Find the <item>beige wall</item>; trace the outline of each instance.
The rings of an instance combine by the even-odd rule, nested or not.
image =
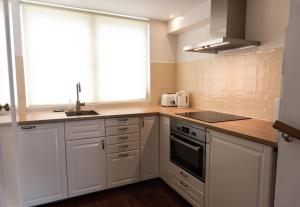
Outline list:
[[[167,34],[167,26],[166,22],[151,20],[150,23],[150,62],[151,60],[150,69],[150,104],[155,105],[160,104],[160,98],[163,93],[175,93],[175,75],[176,63],[175,65],[176,59],[176,37]]]
[[[152,20],[150,22],[150,58],[151,62],[173,63],[177,62],[176,61],[176,37],[171,35],[167,35],[167,23],[162,21]]]
[[[151,92],[150,97],[151,101],[150,101],[152,105],[155,105],[160,104],[160,99],[162,94],[165,93],[175,93],[176,91],[176,72],[175,74],[176,68],[176,64],[174,63],[151,63]]]
[[[214,57],[196,61],[178,63],[176,69],[176,90],[185,90],[191,94],[190,98],[192,107],[231,113],[238,114],[260,119],[269,120],[273,120],[274,102],[275,98],[280,95],[280,89],[283,48],[281,48],[259,51],[222,55],[218,55]]]
[[[176,51],[176,37],[167,35],[167,24],[162,21],[151,20],[150,23],[150,88],[150,97],[149,104],[159,104],[161,95],[167,92],[175,92],[175,73]],[[16,73],[18,97],[18,107],[20,112],[26,111],[26,96],[24,76],[23,58],[22,55],[16,55]]]
[[[289,6],[289,0],[252,0],[248,2],[247,9],[246,38],[261,41],[261,46],[255,49],[242,50],[238,50],[222,54],[214,55],[199,53],[193,53],[183,52],[182,48],[185,46],[210,39],[210,27],[209,23],[198,27],[178,35],[177,42],[176,89],[190,91],[192,107],[226,112],[244,115],[260,119],[273,120],[274,102],[275,98],[280,96],[282,62],[285,32],[288,24]]]
[[[283,47],[284,43],[285,32],[288,24],[289,6],[289,0],[249,0],[247,4],[246,34],[246,39],[249,39],[261,41],[261,47],[258,48],[262,50],[273,48]],[[207,58],[208,54],[198,53],[191,53],[183,52],[182,48],[185,46],[190,45],[196,44],[202,41],[206,41],[213,38],[210,33],[210,25],[208,20],[204,25],[202,24],[187,32],[181,33],[177,36],[177,62],[184,62],[197,60]]]
[[[268,7],[271,0],[254,0],[250,2],[247,25],[247,37],[262,40],[263,46],[267,46],[268,50],[263,47],[259,50],[251,51],[246,51],[224,55],[212,55],[193,53],[187,53],[182,51],[183,46],[205,40],[210,37],[208,24],[203,24],[193,30],[189,30],[176,36],[167,35],[167,23],[160,21],[150,21],[150,60],[151,64],[150,71],[150,104],[159,104],[161,95],[168,92],[173,93],[177,90],[184,89],[191,93],[191,102],[193,107],[197,107],[241,114],[263,119],[271,120],[273,112],[273,101],[279,95],[282,48],[271,50],[269,48],[283,47],[283,42],[284,32],[287,22],[287,9],[288,1],[284,1],[276,0],[272,6]],[[18,76],[19,102],[25,111],[25,93],[22,78],[23,74],[21,69],[18,69]],[[18,67],[22,66],[20,57]],[[250,59],[254,60],[250,65],[249,61]],[[264,19],[258,21],[259,16]],[[262,3],[262,7],[258,6]]]

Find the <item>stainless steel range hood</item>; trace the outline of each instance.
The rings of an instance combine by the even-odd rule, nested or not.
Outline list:
[[[211,0],[211,15],[210,34],[213,38],[211,40],[199,43],[191,46],[187,46],[182,49],[185,51],[192,52],[209,53],[213,53],[215,54],[221,51],[236,49],[241,48],[245,48],[254,47],[260,45],[260,41],[246,40],[245,39],[246,9],[247,5],[247,0]]]

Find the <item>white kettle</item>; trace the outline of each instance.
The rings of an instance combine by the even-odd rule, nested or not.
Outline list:
[[[189,106],[189,96],[187,92],[183,91],[180,91],[176,93],[175,97],[175,101],[178,108],[188,108]]]

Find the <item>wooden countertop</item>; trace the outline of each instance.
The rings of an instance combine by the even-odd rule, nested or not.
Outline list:
[[[172,107],[150,106],[144,107],[128,107],[102,108],[98,108],[94,109],[100,114],[93,116],[67,117],[63,112],[51,112],[47,111],[41,112],[34,112],[20,113],[17,118],[19,125],[45,123],[70,121],[91,119],[95,119],[113,117],[128,116],[151,115],[159,114],[178,119],[192,123],[201,125],[209,129],[214,130],[235,136],[243,138],[257,142],[275,147],[277,147],[277,132],[273,128],[271,122],[261,120],[253,119],[234,121],[215,123],[209,123],[188,118],[176,115],[176,113],[188,112],[195,111],[201,111],[201,109],[190,108],[188,109],[180,109]],[[10,120],[9,116],[0,116],[0,126],[4,126],[10,124]]]

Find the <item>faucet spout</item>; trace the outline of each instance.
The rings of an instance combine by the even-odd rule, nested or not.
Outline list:
[[[81,111],[81,106],[84,106],[85,104],[86,103],[81,103],[79,98],[79,94],[81,91],[81,85],[79,81],[76,85],[76,92],[77,96],[76,105],[76,110],[77,112]]]

